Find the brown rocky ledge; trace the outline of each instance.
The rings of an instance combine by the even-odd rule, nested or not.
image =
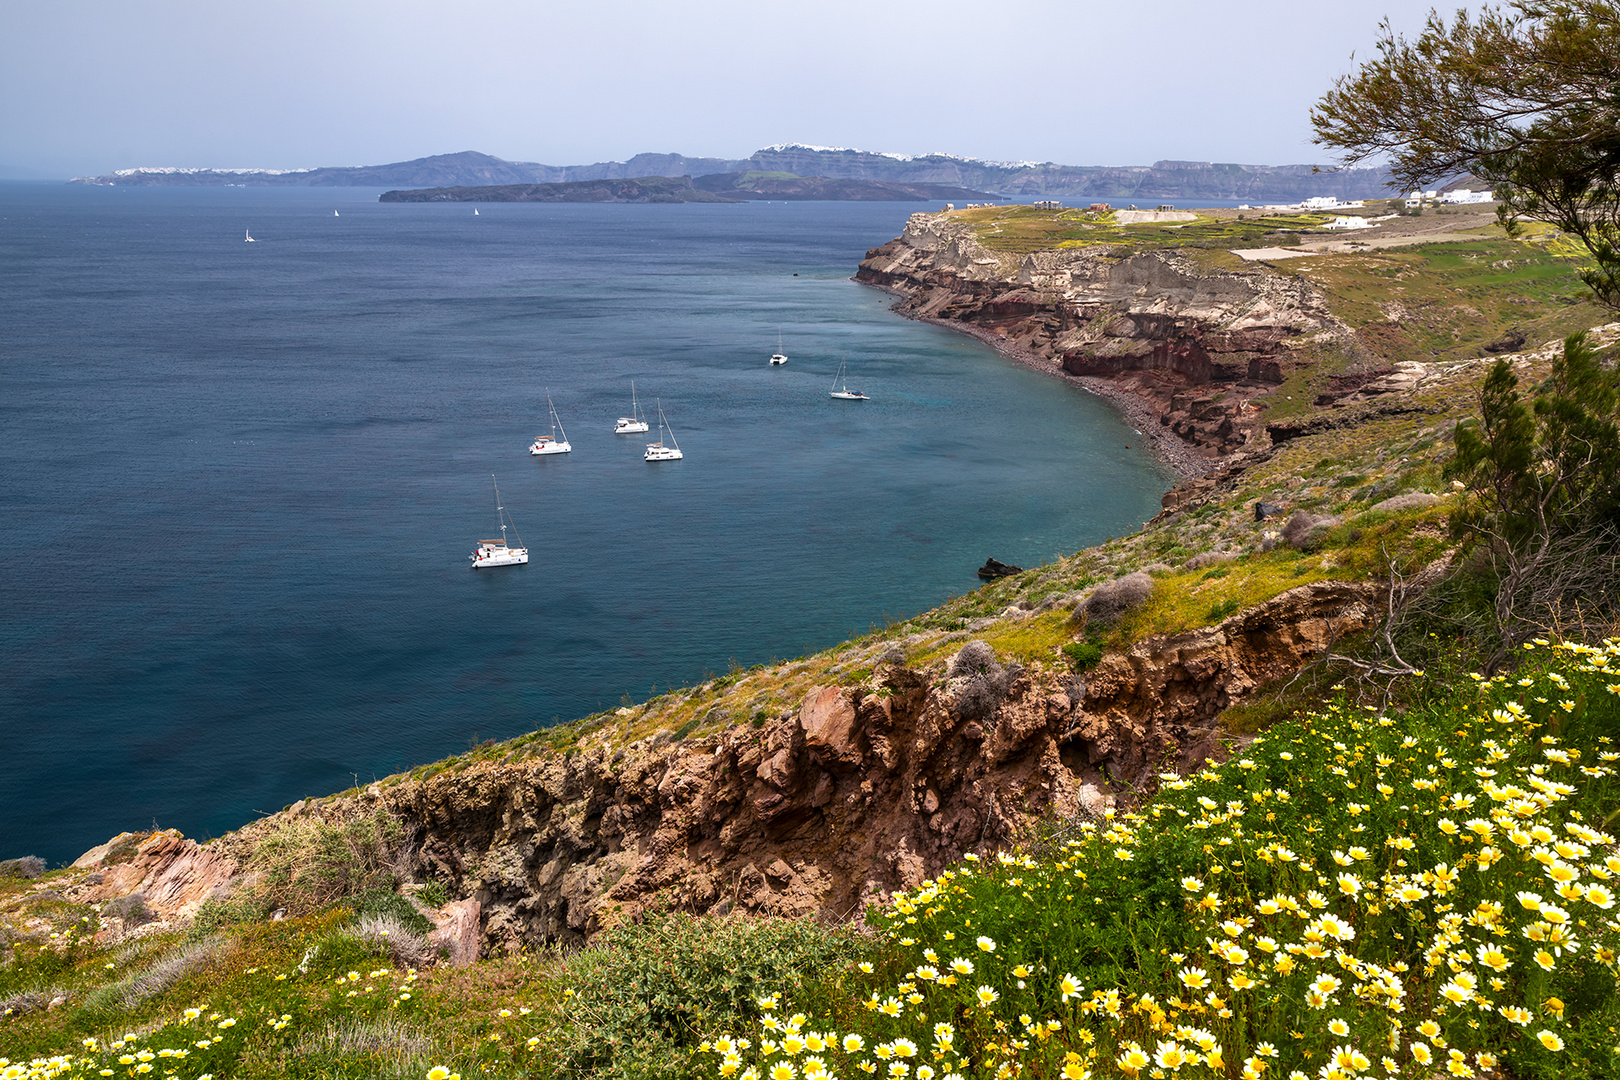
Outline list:
[[[899,296],[896,311],[972,334],[1020,362],[1055,375],[1063,375],[1112,400],[1183,480],[1201,476],[1230,455],[1268,445],[1263,425],[1264,398],[1302,364],[1297,344],[1306,339],[1349,337],[1349,329],[1331,315],[1321,294],[1300,279],[1275,275],[1260,267],[1210,273],[1175,251],[1148,251],[1122,257],[1106,245],[1013,256],[992,251],[978,243],[970,226],[946,214],[914,213],[901,237],[868,252],[855,277]]]
[[[1375,584],[1308,583],[1208,628],[1143,640],[1081,678],[1053,670],[1008,668],[993,701],[965,693],[942,666],[919,671],[884,663],[861,685],[823,687],[808,694],[800,708],[758,728],[742,723],[701,739],[676,741],[667,733],[617,748],[605,740],[526,761],[474,764],[284,811],[204,846],[170,833],[118,837],[78,861],[86,876],[68,890],[76,899],[103,900],[141,890],[157,918],[184,918],[208,897],[227,896],[244,882],[257,843],[297,818],[339,822],[381,811],[398,820],[405,836],[395,863],[409,879],[441,881],[458,900],[434,913],[448,941],[476,936],[484,952],[585,941],[603,927],[659,904],[690,911],[845,917],[898,888],[912,886],[971,853],[1001,849],[1046,818],[1095,814],[1153,788],[1160,770],[1188,770],[1222,753],[1214,721],[1222,709],[1372,624],[1381,597]]]

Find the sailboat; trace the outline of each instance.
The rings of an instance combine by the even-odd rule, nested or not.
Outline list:
[[[479,214],[479,210],[475,207],[474,212],[474,216],[480,216]]]
[[[644,416],[640,411],[635,392],[634,383],[632,379],[632,414],[627,417],[621,417],[617,419],[615,427],[615,434],[642,433],[649,431],[649,426]]]
[[[552,402],[548,390],[547,397],[551,426],[551,434],[538,436],[530,448],[531,455],[537,456],[569,453],[571,448]],[[561,439],[557,438],[561,431]]]
[[[245,242],[250,243],[256,242],[252,236],[250,230],[245,230]]]
[[[784,365],[789,361],[783,350],[781,332],[779,329],[779,346],[777,352],[770,357],[769,362],[771,366],[777,366]]]
[[[338,211],[334,209],[334,217],[339,217],[340,215]]]
[[[495,494],[499,522],[502,535],[500,539],[480,540],[473,554],[469,556],[473,569],[525,564],[528,560],[528,552],[502,503],[496,483]],[[519,546],[509,547],[505,538],[509,523]]]
[[[661,398],[658,402],[658,410],[660,418],[660,441],[648,444],[643,460],[650,462],[682,459],[683,455],[674,437],[672,428],[669,428],[661,408]],[[662,440],[667,430],[671,446],[665,446]]]
[[[833,388],[830,392],[830,398],[844,400],[870,400],[865,394],[857,390],[853,391],[848,389],[845,377],[845,363],[841,361],[840,367],[833,383]]]

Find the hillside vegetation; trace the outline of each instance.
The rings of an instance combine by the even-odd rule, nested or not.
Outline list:
[[[1532,347],[1599,320],[1573,293],[1556,243],[1477,238],[1451,244],[1303,259],[1287,268],[1317,281],[1376,356],[1433,363],[1422,383],[1401,398],[1315,408],[1324,372],[1276,393],[1303,422],[1295,436],[1215,477],[1191,500],[1135,533],[984,586],[816,655],[743,669],[385,779],[378,791],[518,763],[686,746],[724,731],[776,723],[824,686],[890,694],[896,669],[942,686],[969,665],[1079,686],[1102,670],[1124,671],[1187,634],[1245,626],[1241,615],[1304,584],[1370,584],[1394,600],[1371,632],[1340,641],[1302,670],[1244,694],[1220,715],[1204,768],[1099,778],[1112,803],[1046,818],[843,925],[646,910],[577,950],[529,949],[453,967],[426,915],[454,897],[393,861],[399,826],[353,790],[313,802],[334,816],[269,822],[256,833],[256,878],[184,921],[155,919],[141,895],[87,903],[90,870],[0,863],[0,1077],[713,1077],[770,1080],[1050,1077],[1199,1078],[1620,1076],[1615,763],[1620,757],[1620,643],[1600,611],[1563,606],[1494,673],[1489,561],[1453,527],[1479,494],[1453,478],[1457,425],[1474,417],[1492,363],[1482,348],[1517,326]],[[1556,347],[1513,354],[1526,388],[1556,370]],[[1610,351],[1620,326],[1594,339]]]

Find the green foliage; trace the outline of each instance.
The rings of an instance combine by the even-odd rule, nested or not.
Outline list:
[[[968,862],[894,899],[871,920],[900,951],[902,975],[867,981],[864,1014],[841,1022],[829,1001],[791,995],[760,1024],[710,1041],[721,1062],[759,1060],[738,1034],[791,1059],[814,1037],[833,1076],[855,1075],[915,1056],[943,1074],[1124,1077],[1353,1076],[1507,1075],[1522,1080],[1612,1076],[1620,1069],[1617,893],[1620,864],[1609,829],[1619,814],[1620,640],[1601,647],[1532,648],[1519,672],[1440,693],[1435,703],[1395,716],[1344,703],[1280,724],[1244,748],[1243,756],[1185,778],[1169,774],[1159,797],[1139,811],[1082,821],[1054,857],[1008,854]]]
[[[388,890],[374,889],[364,893],[356,899],[355,905],[357,918],[371,915],[390,917],[408,930],[425,935],[433,930],[433,923],[420,913],[406,897]]]
[[[606,932],[595,945],[567,959],[565,976],[569,989],[555,1025],[542,1037],[550,1048],[548,1074],[571,1078],[665,1078],[690,1074],[685,1064],[705,1033],[752,1021],[760,1015],[759,999],[774,993],[818,996],[827,993],[853,964],[866,958],[871,948],[848,928],[830,928],[808,920],[745,920],[664,913]]]
[[[249,863],[261,876],[249,895],[264,910],[282,909],[290,914],[304,914],[333,903],[379,889],[391,892],[395,881],[391,862],[403,835],[399,823],[380,809],[347,821],[332,822],[310,819],[296,819],[286,822],[260,842]]]
[[[1614,164],[1620,149],[1620,116],[1613,107],[1613,88],[1620,83],[1620,7],[1613,0],[1514,0],[1510,8],[1458,13],[1451,23],[1432,11],[1422,34],[1410,42],[1384,22],[1375,55],[1355,72],[1340,78],[1311,111],[1317,142],[1343,151],[1343,165],[1388,154],[1395,179],[1408,188],[1471,173],[1491,183],[1503,201],[1499,217],[1511,230],[1520,217],[1549,222],[1578,238],[1595,262],[1579,275],[1603,305],[1620,309],[1620,189]]]
[[[1076,670],[1085,671],[1095,666],[1101,661],[1103,654],[1103,649],[1100,643],[1090,640],[1081,642],[1072,642],[1062,646],[1062,651],[1069,659]]]
[[[1517,377],[1508,362],[1498,361],[1482,386],[1480,420],[1460,423],[1455,430],[1456,455],[1450,473],[1464,482],[1477,497],[1470,512],[1454,519],[1464,535],[1488,534],[1518,548],[1552,535],[1577,531],[1592,523],[1613,521],[1620,502],[1620,430],[1614,410],[1620,393],[1620,375],[1600,364],[1584,333],[1566,338],[1563,351],[1550,377],[1534,389],[1533,400],[1527,405],[1519,393]]]
[[[1550,376],[1535,388],[1528,403],[1520,392],[1518,377],[1507,362],[1497,362],[1482,386],[1480,420],[1459,422],[1454,434],[1456,454],[1447,472],[1466,485],[1470,499],[1452,519],[1453,533],[1484,551],[1493,579],[1490,600],[1503,655],[1557,616],[1567,600],[1601,615],[1614,607],[1613,559],[1620,548],[1620,429],[1615,408],[1620,401],[1620,373],[1602,364],[1582,333],[1569,336]]]

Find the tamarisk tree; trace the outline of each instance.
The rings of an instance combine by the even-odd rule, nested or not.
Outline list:
[[[1388,157],[1395,182],[1410,189],[1470,173],[1490,183],[1501,202],[1499,217],[1512,236],[1521,218],[1550,223],[1579,239],[1595,262],[1580,275],[1603,305],[1620,310],[1620,5],[1612,0],[1516,0],[1507,8],[1489,8],[1475,16],[1461,10],[1451,22],[1432,12],[1422,33],[1411,41],[1383,22],[1375,56],[1338,81],[1311,111],[1316,143],[1342,151],[1341,165]]]
[[[1447,471],[1469,491],[1464,507],[1452,516],[1452,529],[1494,570],[1490,612],[1500,649],[1489,665],[1495,668],[1509,652],[1543,628],[1564,622],[1611,621],[1620,589],[1620,399],[1620,373],[1603,363],[1583,333],[1568,337],[1550,375],[1525,400],[1511,364],[1498,360],[1481,388],[1481,418],[1460,423],[1454,433],[1456,453]]]

